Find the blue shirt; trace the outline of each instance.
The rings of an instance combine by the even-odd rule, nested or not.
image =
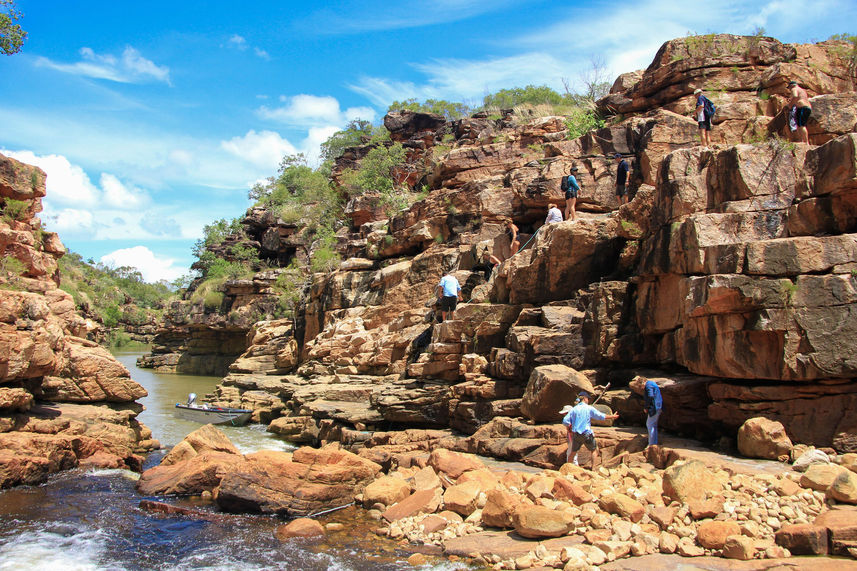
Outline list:
[[[622,159],[618,164],[617,173],[617,178],[616,182],[618,185],[622,185],[626,184],[627,177],[629,172],[629,165],[626,160]]]
[[[650,416],[655,416],[651,409],[654,408],[654,412],[660,411],[663,406],[663,402],[660,390],[656,383],[650,380],[645,383],[645,406]]]
[[[572,188],[578,191],[580,190],[579,184],[574,176],[575,175],[570,175],[567,177],[569,189],[570,188]]]
[[[446,275],[439,281],[439,287],[443,288],[443,297],[456,297],[461,290],[459,283],[455,277],[451,275]]]
[[[597,409],[581,401],[570,410],[563,419],[562,423],[568,427],[570,426],[573,432],[580,434],[587,434],[592,432],[591,427],[591,419],[602,420],[606,419],[606,415]]]

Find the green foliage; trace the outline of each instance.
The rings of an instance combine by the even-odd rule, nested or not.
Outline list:
[[[220,308],[223,302],[225,296],[223,292],[215,291],[208,291],[203,297],[203,304],[206,309],[212,310],[216,310]]]
[[[340,257],[335,248],[336,242],[336,237],[332,229],[326,226],[321,226],[316,235],[317,240],[312,252],[310,260],[310,267],[312,272],[328,272],[333,270],[340,262]]]
[[[402,101],[393,101],[388,108],[387,113],[403,110],[408,110],[416,112],[429,113],[440,115],[444,117],[448,120],[458,119],[469,115],[473,110],[467,105],[460,102],[452,102],[444,100],[428,99],[421,103],[416,98],[412,98]]]
[[[495,107],[503,109],[527,104],[532,105],[546,104],[559,105],[567,102],[562,95],[547,86],[540,86],[528,85],[522,88],[518,86],[510,89],[502,89],[495,93],[487,95],[483,98],[483,106],[487,108],[490,107]]]
[[[421,197],[419,193],[415,193],[403,182],[399,180],[401,171],[406,165],[406,151],[399,142],[375,145],[361,161],[358,168],[343,172],[341,180],[348,194],[354,196],[358,196],[368,192],[379,193],[379,202],[386,213],[390,216],[403,209],[408,207]]]
[[[306,280],[303,274],[297,266],[293,264],[284,272],[278,276],[274,285],[274,290],[278,293],[277,306],[275,312],[275,317],[286,318],[294,318],[294,312],[300,301],[306,285]]]
[[[124,331],[118,329],[109,332],[107,335],[107,345],[112,348],[119,348],[142,344],[132,339],[129,334]]]
[[[828,39],[832,40],[846,42],[846,47],[834,47],[832,51],[846,60],[849,72],[853,75],[857,77],[857,35],[843,33],[833,35]]]
[[[591,130],[600,128],[605,126],[605,120],[598,115],[595,109],[594,105],[582,105],[573,109],[566,118],[567,136],[569,140],[579,137]]]
[[[692,32],[688,32],[688,34],[685,38],[685,44],[687,48],[688,55],[691,57],[703,57],[711,55],[714,46],[715,34],[712,33],[701,35],[696,34]]]
[[[27,32],[16,22],[21,19],[22,14],[16,10],[14,0],[0,0],[0,52],[7,55],[11,55],[20,51],[27,37]]]
[[[363,144],[380,130],[385,128],[381,127],[376,128],[368,121],[357,119],[348,123],[345,129],[336,132],[326,141],[320,147],[321,151],[320,158],[326,163],[334,160],[343,154],[345,149]]]
[[[29,209],[29,202],[10,198],[3,199],[2,214],[3,218],[8,222],[13,221],[23,220]]]
[[[10,283],[15,283],[19,277],[23,274],[26,268],[22,261],[9,255],[4,255],[0,260],[0,278]]]

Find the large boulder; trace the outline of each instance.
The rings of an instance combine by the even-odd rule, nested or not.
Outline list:
[[[727,521],[708,520],[699,525],[697,532],[697,539],[700,545],[708,549],[722,549],[724,546],[728,537],[732,536],[741,535],[741,529],[737,522]]]
[[[574,518],[570,512],[555,510],[539,505],[520,505],[513,515],[513,523],[516,532],[523,537],[530,538],[557,537],[564,536],[572,529]]]
[[[593,385],[586,376],[573,368],[562,365],[544,365],[535,368],[531,375],[521,402],[521,412],[527,417],[538,422],[557,422],[561,420],[560,409],[564,405],[573,403],[580,391],[584,390],[589,392],[593,392]]]
[[[194,457],[205,452],[220,452],[239,455],[239,451],[224,433],[213,425],[208,424],[190,433],[169,452],[161,461],[162,466],[174,464]]]
[[[243,455],[224,452],[203,452],[203,453],[173,464],[156,466],[144,471],[136,485],[137,491],[144,495],[197,495],[205,491],[212,491],[219,485],[224,475],[233,470],[238,469],[247,463]]]
[[[435,469],[437,473],[444,474],[453,480],[457,479],[466,471],[485,469],[485,465],[479,458],[472,454],[468,454],[447,450],[442,448],[438,448],[431,453],[428,459],[428,465]]]
[[[401,478],[390,476],[382,476],[366,486],[363,492],[363,504],[369,507],[377,503],[383,504],[385,506],[390,506],[404,499],[409,496],[411,492],[410,485]]]
[[[762,417],[755,417],[747,420],[739,429],[737,438],[738,448],[742,455],[753,458],[775,459],[788,454],[792,447],[792,443],[782,423]]]
[[[320,449],[304,447],[291,454],[280,452],[266,452],[247,455],[247,462],[223,476],[215,494],[218,506],[225,511],[278,514],[282,515],[303,516],[347,504],[380,472],[382,466],[331,445]]]
[[[723,485],[710,468],[700,461],[692,460],[685,463],[677,463],[664,470],[662,483],[663,489],[663,494],[670,499],[685,503],[695,500],[704,500],[722,491]]]

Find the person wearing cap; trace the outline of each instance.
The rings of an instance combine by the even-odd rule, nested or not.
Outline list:
[[[711,144],[710,136],[711,126],[711,117],[708,117],[705,111],[705,103],[706,99],[702,89],[698,88],[693,92],[697,97],[695,112],[695,117],[698,123],[701,141],[704,146],[710,146]]]
[[[591,420],[618,419],[618,414],[606,415],[589,404],[591,396],[587,391],[581,391],[578,395],[577,405],[564,407],[559,413],[565,414],[562,423],[566,428],[569,445],[566,457],[566,463],[583,445],[591,452],[590,469],[594,468],[599,455],[594,434],[591,427]]]
[[[614,153],[614,159],[618,162],[616,182],[616,194],[618,202],[620,206],[627,202],[627,189],[626,187],[628,175],[630,168],[628,162],[624,159],[620,153]]]
[[[545,225],[562,221],[563,219],[562,213],[559,209],[556,204],[550,204],[547,215],[545,221]]]
[[[663,399],[659,388],[656,383],[641,376],[637,376],[629,383],[629,387],[635,393],[644,397],[644,410],[647,415],[647,419],[646,423],[648,436],[648,446],[658,445],[658,422],[663,406]]]
[[[808,131],[806,127],[807,122],[811,114],[812,109],[807,92],[799,86],[796,81],[789,81],[788,88],[790,96],[789,101],[790,106],[794,109],[797,126],[797,133],[799,138],[799,142],[809,144]]]
[[[567,179],[567,187],[565,191],[565,197],[566,201],[565,210],[565,219],[574,221],[576,217],[575,207],[580,187],[576,177],[578,170],[578,166],[573,166],[570,170]]]

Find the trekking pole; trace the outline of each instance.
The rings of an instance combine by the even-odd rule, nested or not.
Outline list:
[[[606,393],[610,386],[610,385],[609,381],[604,387],[600,395],[592,402],[591,406],[594,406]]]

